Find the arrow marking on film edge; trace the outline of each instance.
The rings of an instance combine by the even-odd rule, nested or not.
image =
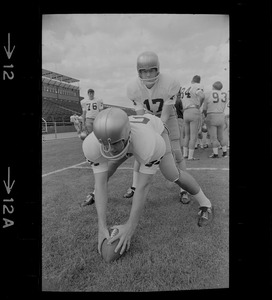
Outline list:
[[[13,47],[11,51],[10,50],[10,33],[8,33],[8,49],[6,49],[5,45],[4,48],[7,55],[8,59],[10,59],[15,48],[15,44]]]
[[[4,184],[6,188],[7,193],[10,194],[12,188],[15,182],[15,181],[14,179],[12,183],[10,187],[10,167],[8,167],[8,181],[7,185],[6,183],[3,179]]]

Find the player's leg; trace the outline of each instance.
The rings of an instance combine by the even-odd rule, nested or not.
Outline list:
[[[172,152],[177,166],[180,169],[186,171],[186,164],[180,145],[180,131],[178,121],[178,119],[176,115],[174,115],[169,118],[167,123],[166,125],[169,131],[169,137],[171,145]],[[185,204],[187,204],[191,201],[188,194],[184,189],[180,187],[180,201]]]
[[[206,197],[201,188],[194,178],[187,172],[177,168],[171,151],[171,147],[169,138],[166,130],[162,135],[165,141],[166,145],[166,152],[159,165],[161,171],[165,178],[170,181],[175,183],[192,195],[195,200],[199,202],[199,214],[198,225],[202,226],[211,219],[210,216],[212,212],[212,206],[210,200]]]
[[[194,155],[195,145],[197,140],[199,127],[200,123],[200,118],[201,116],[199,111],[194,110],[192,113],[193,120],[190,123],[190,136],[189,147],[188,160],[196,160],[193,155]]]
[[[222,156],[225,157],[227,157],[227,145],[226,140],[224,135],[224,131],[225,123],[224,116],[221,116],[221,121],[217,128],[217,138],[219,142],[222,147],[223,152]]]
[[[187,116],[187,114],[184,114],[184,136],[185,134],[184,139],[183,150],[183,154],[184,158],[188,158],[188,150],[190,135],[190,120]]]
[[[218,148],[219,144],[217,138],[217,126],[213,125],[212,125],[210,126],[209,126],[210,142],[211,140],[212,148],[213,152],[211,156],[208,157],[212,158],[218,158]]]

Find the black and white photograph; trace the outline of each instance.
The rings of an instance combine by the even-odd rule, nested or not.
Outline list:
[[[229,15],[225,14],[43,14],[42,19],[42,133],[42,291],[83,292],[149,292],[218,289],[229,288],[229,223],[230,87],[229,57],[230,53],[230,32]]]

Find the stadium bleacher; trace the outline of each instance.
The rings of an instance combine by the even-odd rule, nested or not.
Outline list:
[[[42,118],[48,122],[70,122],[70,116],[75,113],[79,115],[82,113],[80,103],[61,99],[57,99],[45,97],[43,97],[42,100]]]
[[[44,122],[58,123],[57,126],[66,125],[63,123],[70,123],[70,116],[76,113],[76,114],[81,115],[82,111],[80,101],[84,98],[79,95],[79,87],[72,84],[80,81],[74,78],[70,77],[54,72],[48,70],[42,69],[42,81],[43,85],[42,96],[42,117]],[[104,102],[104,108],[113,107],[117,107],[123,109],[128,115],[132,115],[136,114],[134,108],[123,107],[115,105],[105,104]]]

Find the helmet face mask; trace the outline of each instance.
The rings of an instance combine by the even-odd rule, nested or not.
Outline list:
[[[110,143],[110,140],[106,146],[101,140],[100,142],[101,144],[100,149],[102,156],[110,160],[118,160],[125,156],[127,152],[130,142],[130,135],[129,138],[126,142],[124,139],[123,139],[114,143]]]
[[[93,129],[94,133],[100,144],[100,151],[102,156],[110,160],[118,160],[125,156],[128,150],[130,142],[130,134],[131,130],[129,120],[127,115],[122,109],[116,108],[109,108],[100,112],[95,119]]]
[[[138,75],[140,79],[143,83],[145,85],[148,87],[153,86],[158,79],[159,77],[160,72],[159,65],[159,60],[157,54],[153,52],[149,51],[145,52],[144,52],[138,56],[137,61],[137,69]],[[149,74],[154,75],[151,77],[150,75],[150,77],[144,74]]]

